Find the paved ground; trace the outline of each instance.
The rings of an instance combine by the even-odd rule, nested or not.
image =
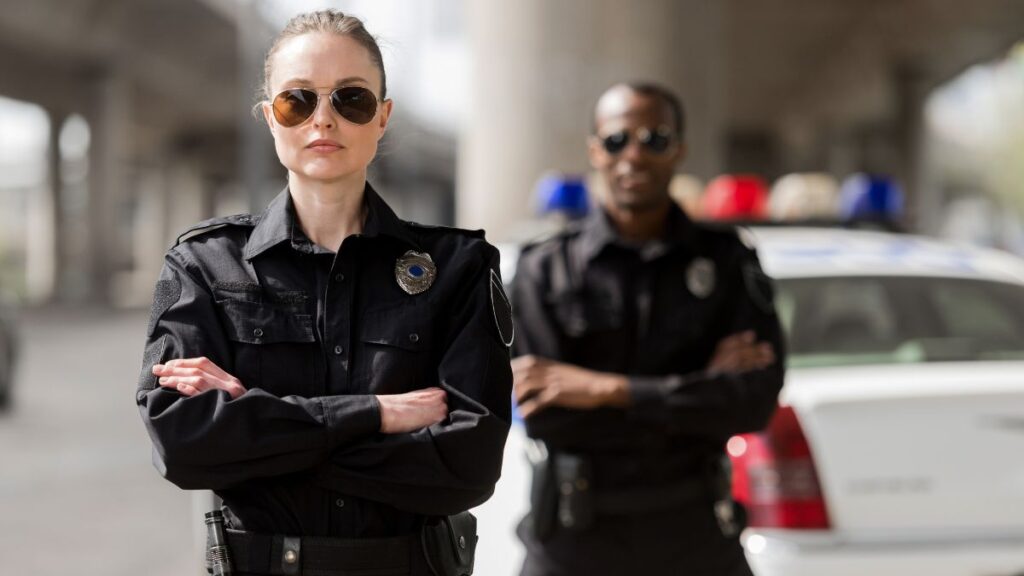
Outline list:
[[[45,311],[26,314],[21,318],[22,354],[12,410],[0,416],[0,573],[39,576],[179,576],[200,573],[194,540],[198,499],[161,479],[150,464],[150,444],[135,408],[133,394],[141,359],[146,313],[85,311]],[[494,498],[478,511],[481,537],[476,573],[485,576],[510,576],[518,571],[521,553],[511,531],[524,506],[526,479],[517,430],[510,439],[505,475]]]

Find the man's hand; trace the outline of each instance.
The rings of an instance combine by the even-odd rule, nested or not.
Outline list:
[[[152,373],[159,377],[159,385],[163,387],[176,390],[182,394],[191,397],[211,389],[218,389],[226,391],[233,400],[246,392],[246,388],[242,384],[239,379],[229,374],[205,357],[197,358],[173,359],[164,364],[157,364],[152,367]]]
[[[626,407],[629,403],[628,380],[623,376],[594,371],[532,355],[516,357],[511,363],[514,378],[513,387],[516,401],[522,418],[527,418],[541,409],[552,406],[580,409],[592,409],[604,406]]]
[[[376,396],[380,406],[381,426],[380,432],[387,434],[393,434],[410,432],[424,428],[443,421],[448,415],[447,396],[445,390],[435,387],[400,394]]]
[[[756,335],[752,330],[729,335],[720,341],[707,367],[708,372],[738,374],[768,367],[774,363],[776,359],[773,349],[768,342],[756,342]]]

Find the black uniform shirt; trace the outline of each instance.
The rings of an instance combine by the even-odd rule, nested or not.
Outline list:
[[[763,428],[774,409],[783,380],[783,343],[772,301],[772,285],[761,270],[755,252],[742,243],[734,230],[715,230],[694,224],[673,204],[663,239],[633,246],[620,238],[602,210],[557,237],[527,248],[520,259],[513,290],[516,329],[515,354],[534,354],[596,370],[629,375],[633,405],[628,409],[571,410],[557,407],[544,409],[525,421],[529,436],[542,439],[553,449],[592,455],[596,488],[625,489],[667,485],[705,469],[709,461],[722,455],[725,442],[731,435]],[[705,370],[720,339],[748,328],[773,346],[778,363],[768,368],[739,375],[711,374]]]
[[[156,291],[137,399],[140,411],[154,445],[154,464],[167,479],[185,489],[213,489],[223,498],[232,527],[258,532],[341,537],[383,537],[410,533],[424,515],[454,514],[488,499],[499,474],[510,417],[511,374],[506,340],[510,311],[500,287],[498,252],[477,232],[421,226],[399,220],[368,184],[364,200],[368,211],[363,233],[346,238],[337,254],[312,244],[297,224],[289,191],[282,192],[259,217],[237,216],[206,221],[167,253]],[[382,434],[377,394],[401,393],[438,385],[447,391],[449,417],[439,424],[412,433]],[[171,359],[205,356],[241,381],[248,391],[233,401],[225,391],[209,391],[190,398],[158,386],[150,367]],[[409,251],[430,255],[437,277],[426,291],[412,296],[399,286],[397,262]]]

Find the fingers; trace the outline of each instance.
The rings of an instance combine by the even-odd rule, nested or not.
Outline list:
[[[513,372],[529,370],[538,366],[546,360],[542,358],[534,355],[524,355],[512,359],[510,363],[512,368]]]
[[[217,364],[205,357],[197,357],[195,358],[173,359],[164,364],[164,366],[175,368],[179,367],[199,369],[203,371],[208,372],[219,378],[227,380],[233,377],[217,365]]]
[[[740,373],[765,368],[773,364],[776,359],[774,350],[769,342],[757,342],[755,333],[749,330],[725,337],[718,344],[711,361],[708,366],[708,370],[715,372],[721,372]]]
[[[160,377],[158,381],[160,386],[166,388],[176,390],[187,396],[194,396],[210,388],[200,377],[184,376],[175,376],[173,377]]]
[[[183,369],[179,368],[174,371],[163,370],[158,373],[173,374],[159,377],[158,382],[160,386],[171,389],[175,389],[190,396],[210,390],[217,389],[226,391],[232,399],[238,398],[247,391],[237,380],[225,381],[194,369]],[[184,391],[180,386],[188,386]],[[153,373],[157,373],[156,366]]]
[[[527,419],[537,412],[556,403],[560,393],[557,387],[550,387],[543,390],[519,405],[519,412],[523,419]]]
[[[515,401],[519,404],[538,393],[547,385],[546,376],[549,368],[553,363],[543,358],[531,355],[527,355],[512,359],[511,363],[513,376],[513,389]]]
[[[527,399],[535,395],[544,388],[544,384],[541,378],[530,378],[524,377],[522,378],[514,378],[513,389],[515,401],[520,404]]]
[[[188,362],[194,363],[196,367],[207,371],[222,379],[229,380],[234,378],[215,363],[205,357],[201,357],[199,358],[182,360],[182,364],[188,366]]]
[[[720,340],[716,347],[716,352],[726,353],[749,345],[755,342],[756,338],[755,332],[751,330],[741,332],[732,334]]]
[[[167,388],[176,389],[189,397],[212,389],[218,389],[226,391],[232,399],[238,398],[247,391],[238,379],[224,371],[213,362],[204,357],[197,358],[173,359],[164,364],[157,364],[152,367],[152,373],[159,377],[160,385]],[[188,387],[183,389],[179,385]]]

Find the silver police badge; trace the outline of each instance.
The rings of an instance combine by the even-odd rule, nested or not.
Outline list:
[[[714,263],[710,260],[706,258],[696,258],[690,264],[686,272],[686,281],[688,290],[695,296],[699,298],[706,298],[714,291],[716,282],[716,271]]]
[[[412,251],[407,251],[404,255],[397,259],[395,267],[395,275],[398,285],[407,293],[411,295],[419,294],[429,289],[435,280],[437,271],[436,266],[429,254]]]

